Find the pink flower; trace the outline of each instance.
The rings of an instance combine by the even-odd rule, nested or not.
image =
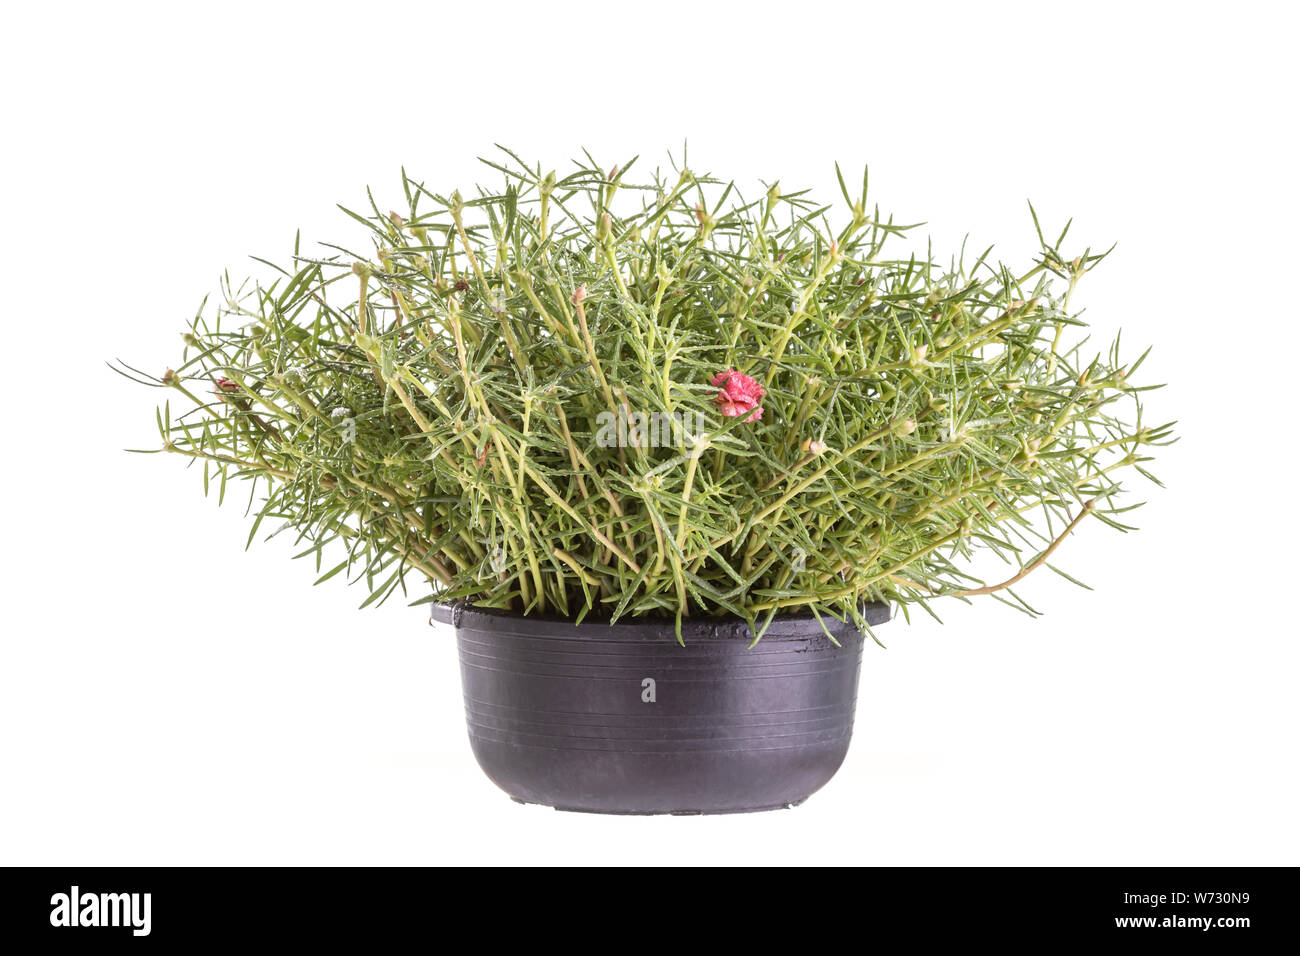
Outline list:
[[[748,414],[746,423],[761,420],[763,409],[760,405],[766,390],[756,380],[734,369],[729,369],[714,376],[710,382],[721,389],[714,399],[725,417],[737,417]]]

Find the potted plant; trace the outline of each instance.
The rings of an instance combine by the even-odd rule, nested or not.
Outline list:
[[[1104,254],[1061,252],[1065,231],[1021,268],[994,263],[988,251],[947,265],[892,250],[905,230],[843,181],[843,211],[772,185],[756,197],[684,167],[665,177],[584,163],[560,179],[505,153],[500,190],[438,193],[403,174],[400,211],[346,212],[365,229],[365,245],[294,257],[258,283],[223,286],[220,306],[193,319],[181,362],[158,378],[124,367],[138,381],[178,393],[159,408],[160,451],[191,460],[207,487],[247,479],[262,496],[250,540],[265,523],[291,528],[325,580],[342,573],[364,583],[370,605],[400,594],[456,625],[472,747],[487,774],[514,798],[569,809],[626,813],[743,811],[796,804],[831,778],[848,750],[864,635],[898,608],[987,595],[1031,612],[1014,586],[1048,560],[1085,517],[1123,529],[1121,482],[1171,430],[1143,424],[1136,362],[1085,346],[1073,293]],[[1003,577],[985,584],[970,562],[983,549],[1013,565]]]

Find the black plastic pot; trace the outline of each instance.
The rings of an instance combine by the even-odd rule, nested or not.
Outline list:
[[[683,622],[684,647],[677,643],[672,621],[571,622],[461,606],[435,608],[433,617],[456,627],[470,741],[481,768],[512,799],[568,810],[633,814],[733,813],[795,806],[825,784],[840,767],[850,743],[864,640],[854,625],[822,617],[840,646],[830,642],[813,616],[777,618],[754,648],[746,624],[725,619],[700,619]],[[864,615],[873,626],[890,619],[887,605],[870,605]]]

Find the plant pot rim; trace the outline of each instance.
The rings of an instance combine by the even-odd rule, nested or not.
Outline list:
[[[675,638],[675,620],[670,617],[639,617],[625,616],[612,623],[607,616],[589,615],[577,624],[572,618],[550,614],[529,614],[503,609],[479,607],[467,602],[433,603],[429,614],[433,621],[459,627],[464,623],[490,624],[497,631],[507,630],[534,636],[574,637],[575,628],[611,628],[617,635],[630,637],[662,635],[666,631]],[[681,624],[683,641],[726,638],[752,640],[754,636],[745,620],[730,615],[683,618]],[[822,624],[810,610],[775,615],[762,638],[807,638],[824,634]],[[893,615],[892,605],[882,602],[870,602],[862,604],[861,613],[868,626],[889,623]],[[844,627],[839,618],[823,613],[822,620],[832,632]]]

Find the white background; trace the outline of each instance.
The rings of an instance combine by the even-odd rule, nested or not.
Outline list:
[[[3,15],[3,175],[3,624],[0,652],[0,864],[386,863],[1298,864],[1295,572],[1297,245],[1295,12],[1281,4],[1004,4],[390,3],[16,5]],[[358,612],[363,593],[335,579],[313,591],[313,569],[277,541],[243,550],[247,527],[237,502],[219,509],[179,461],[121,451],[154,444],[153,393],[110,374],[103,362],[116,356],[159,373],[179,356],[179,332],[222,270],[260,270],[246,256],[287,257],[297,227],[311,240],[356,235],[334,204],[399,197],[401,164],[443,192],[495,175],[474,162],[498,141],[560,169],[584,145],[610,166],[640,152],[649,166],[688,139],[691,165],[755,187],[761,178],[835,197],[833,163],[871,163],[873,199],[905,221],[922,221],[944,257],[965,234],[1023,262],[1033,247],[1026,198],[1054,228],[1073,214],[1076,247],[1120,245],[1075,295],[1103,336],[1123,325],[1131,349],[1157,345],[1143,373],[1170,386],[1150,397],[1151,421],[1179,418],[1182,442],[1163,453],[1139,533],[1125,537],[1091,521],[1059,553],[1064,565],[1097,589],[1085,592],[1044,571],[1023,590],[1047,615],[1034,622],[992,601],[881,629],[890,649],[867,648],[854,750],[835,781],[797,810],[724,818],[606,818],[514,805],[479,773],[467,746],[452,635],[400,603]]]

